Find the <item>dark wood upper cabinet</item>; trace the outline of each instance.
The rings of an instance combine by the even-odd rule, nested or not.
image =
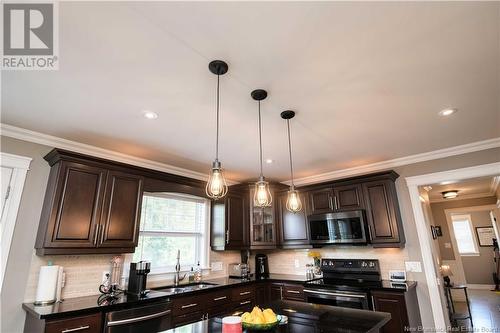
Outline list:
[[[334,210],[353,210],[360,209],[364,208],[363,201],[363,195],[361,185],[357,184],[353,185],[349,185],[337,186],[333,187],[334,199],[333,197]]]
[[[133,252],[137,244],[143,177],[132,172],[128,173],[123,165],[115,165],[111,162],[61,150],[54,149],[45,158],[51,166],[49,178],[35,246],[38,255],[51,254],[123,253]]]
[[[107,179],[105,197],[103,208],[100,230],[100,240],[98,246],[103,247],[135,247],[137,243],[139,230],[139,220],[143,190],[143,177],[118,171],[109,171]]]
[[[308,192],[309,206],[310,214],[318,214],[332,212],[334,209],[334,202],[333,198],[334,196],[332,188],[322,188],[324,189],[313,190]]]
[[[238,250],[248,247],[248,219],[248,212],[247,195],[244,193],[234,188],[230,188],[227,195],[221,200],[212,202],[211,242],[212,250]]]
[[[100,215],[107,171],[105,169],[72,162],[63,161],[51,169],[42,217],[43,227],[42,235],[37,240],[37,247],[58,248],[70,247],[75,248],[92,248],[96,246],[96,240],[100,219]]]
[[[254,186],[253,183],[250,187],[249,195],[250,217],[250,249],[272,249],[276,248],[277,242],[277,233],[276,204],[277,200],[276,197],[276,193],[272,185],[270,187],[270,191],[273,199],[270,207],[260,207],[254,206]]]
[[[370,233],[371,243],[375,246],[391,246],[391,244],[400,244],[404,243],[404,236],[397,198],[394,181],[387,179],[362,183],[364,195],[366,202],[366,209],[367,221]]]
[[[310,242],[309,231],[307,220],[306,195],[300,192],[300,198],[303,204],[303,209],[295,214],[286,209],[287,191],[279,195],[277,199],[278,201],[279,226],[280,234],[280,245],[284,248],[311,248]]]

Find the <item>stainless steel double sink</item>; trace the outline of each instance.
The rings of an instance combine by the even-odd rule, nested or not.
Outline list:
[[[173,294],[177,294],[194,291],[208,289],[217,286],[217,284],[210,283],[206,282],[199,282],[201,283],[196,283],[184,284],[176,287],[174,286],[170,286],[155,288],[153,288],[154,290]]]

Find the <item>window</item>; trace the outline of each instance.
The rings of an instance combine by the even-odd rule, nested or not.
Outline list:
[[[462,255],[474,255],[479,253],[478,249],[472,230],[472,226],[471,219],[470,215],[452,215],[452,223],[455,236],[459,253]]]
[[[142,202],[139,242],[133,257],[133,261],[147,260],[152,262],[152,273],[165,273],[175,271],[177,252],[180,249],[180,254],[182,270],[188,270],[199,262],[202,267],[206,267],[208,262],[208,245],[209,201],[203,198],[174,193],[145,193]]]

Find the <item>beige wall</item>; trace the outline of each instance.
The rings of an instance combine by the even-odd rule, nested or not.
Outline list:
[[[495,204],[497,198],[493,197],[485,197],[483,198],[479,198],[460,200],[453,200],[441,202],[431,203],[432,214],[435,224],[441,226],[443,236],[438,238],[441,256],[443,260],[455,260],[456,258],[454,251],[452,247],[447,248],[445,245],[447,243],[451,244],[450,232],[446,218],[445,211],[446,209],[450,209]]]
[[[36,267],[45,262],[47,258],[33,258],[33,248],[49,171],[47,163],[43,160],[43,156],[50,151],[51,147],[44,146],[4,137],[1,137],[1,151],[34,158],[28,173],[14,233],[13,240],[1,297],[2,311],[1,331],[7,333],[16,333],[22,331],[24,320],[24,313],[21,307],[25,295],[23,291],[27,290],[29,277],[31,289],[35,280]],[[385,272],[391,267],[402,267],[404,260],[421,261],[421,255],[408,189],[405,182],[405,177],[489,163],[500,161],[500,149],[492,149],[483,151],[400,167],[395,169],[401,176],[396,183],[397,189],[407,242],[406,247],[402,250],[359,248],[340,249],[332,248],[322,250],[328,256],[376,257],[382,261]],[[423,324],[428,327],[433,327],[433,322],[424,273],[412,273],[411,278],[419,283],[417,290]],[[290,256],[298,256],[302,266],[308,260],[304,251],[283,251],[274,253],[270,256],[271,266],[278,265],[291,261]],[[56,260],[67,260],[67,265],[75,265],[74,269],[85,267],[86,260],[84,256],[67,256]],[[94,278],[100,277],[102,266],[109,259],[105,256],[95,256],[96,262],[95,270],[101,271]],[[213,254],[222,260],[233,261],[238,259],[237,254],[232,253],[226,254]],[[77,273],[72,280],[76,283],[81,280]],[[296,270],[283,271],[279,273],[292,273]],[[283,270],[290,268],[289,264],[285,264]],[[280,259],[282,255],[289,260],[285,261]]]

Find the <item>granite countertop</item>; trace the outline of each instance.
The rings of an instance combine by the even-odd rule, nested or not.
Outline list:
[[[313,304],[291,301],[277,301],[266,305],[265,308],[270,307],[276,313],[288,316],[288,323],[283,325],[278,326],[274,332],[308,332],[312,330],[327,333],[339,332],[360,333],[372,333],[379,332],[379,329],[389,321],[391,317],[390,313],[372,311]],[[222,325],[220,316],[208,320],[204,320],[169,330],[164,331],[163,333],[172,333],[184,330],[193,333],[214,333],[222,331]]]
[[[123,309],[162,300],[167,301],[173,298],[214,290],[231,286],[242,285],[261,282],[294,283],[304,283],[309,281],[302,275],[276,274],[270,274],[269,278],[261,279],[257,279],[254,277],[245,280],[226,277],[211,279],[207,279],[202,281],[208,285],[203,288],[195,288],[181,292],[167,291],[172,285],[167,285],[163,287],[156,287],[145,297],[141,298],[131,295],[122,294],[115,298],[105,298],[104,295],[96,295],[66,299],[62,302],[44,306],[36,306],[32,303],[23,303],[22,307],[30,314],[40,319],[55,319],[75,315]],[[375,290],[396,291],[403,292],[415,287],[417,282],[408,281],[404,284],[383,280],[380,285],[370,289]],[[184,283],[178,287],[188,287],[190,283]]]

